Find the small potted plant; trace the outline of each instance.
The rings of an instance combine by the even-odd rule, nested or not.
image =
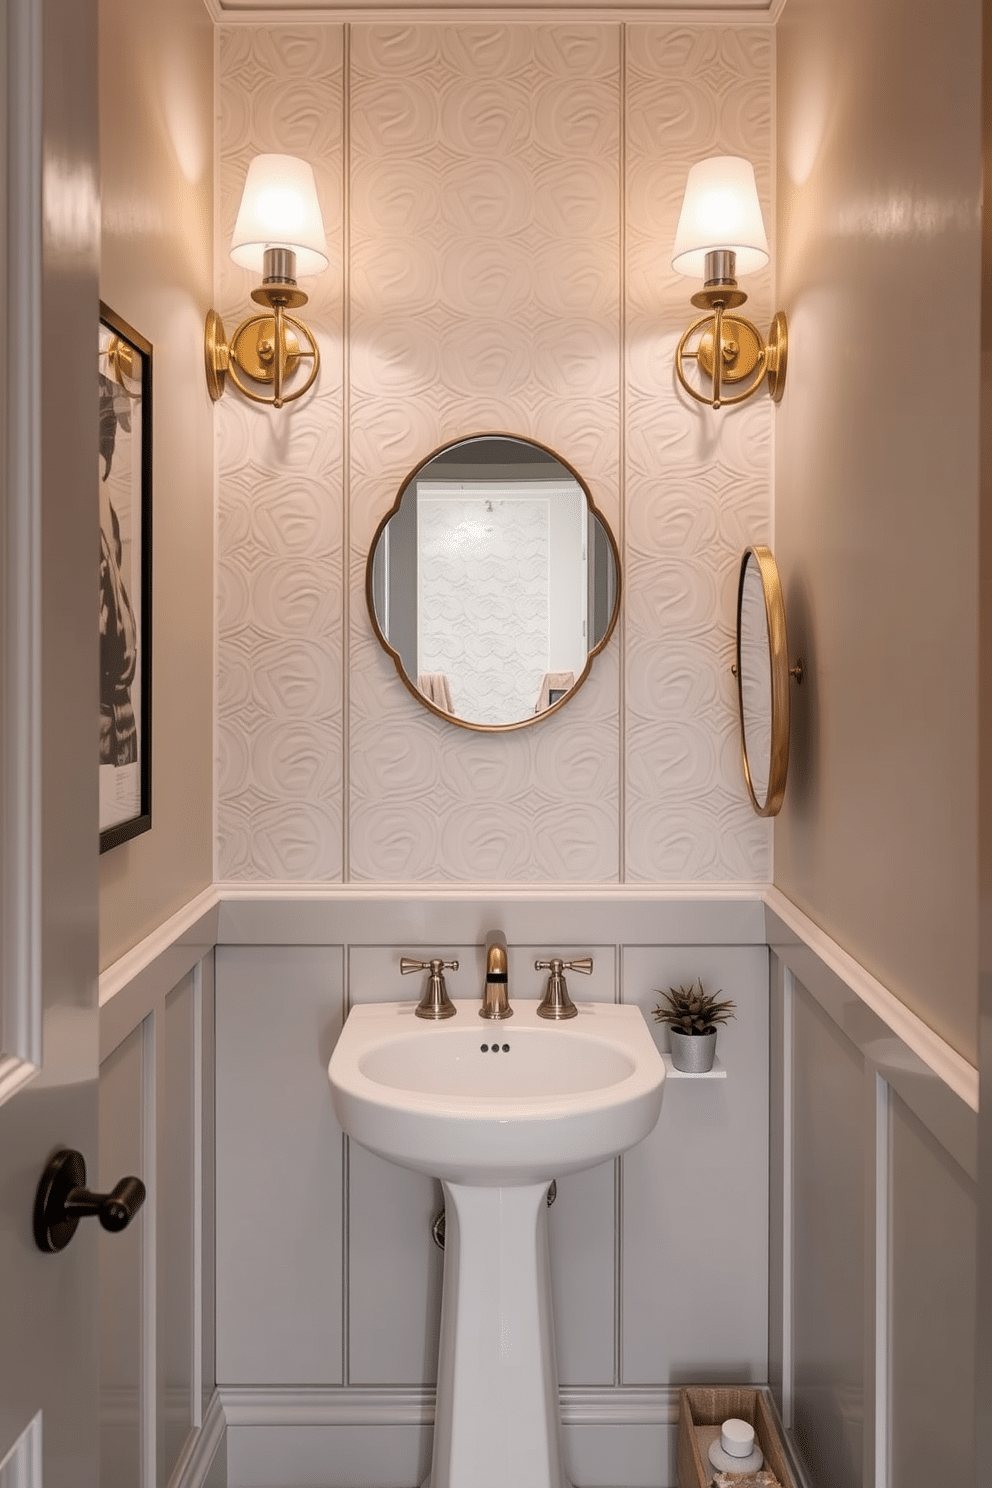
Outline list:
[[[712,1068],[715,1052],[718,1025],[727,1022],[736,1013],[735,1002],[726,999],[720,1002],[720,990],[715,994],[707,993],[700,980],[687,988],[680,986],[659,994],[665,1001],[653,1010],[654,1019],[669,1024],[670,1046],[672,1061],[676,1069],[689,1073],[706,1073]]]

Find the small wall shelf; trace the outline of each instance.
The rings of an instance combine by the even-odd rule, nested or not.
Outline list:
[[[697,1074],[680,1070],[675,1067],[670,1053],[662,1052],[666,1070],[666,1078],[681,1080],[710,1080],[727,1078],[727,1072],[719,1057],[715,1057],[713,1065],[710,1071]]]

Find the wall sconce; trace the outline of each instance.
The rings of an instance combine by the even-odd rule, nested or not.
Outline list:
[[[319,369],[319,349],[314,335],[300,320],[286,312],[305,305],[309,296],[297,287],[296,275],[315,275],[328,267],[328,252],[312,167],[306,162],[283,154],[260,154],[249,165],[231,247],[233,262],[263,275],[262,285],[251,292],[252,299],[270,311],[249,317],[239,325],[228,342],[220,316],[212,308],[206,317],[205,338],[206,379],[212,400],[220,399],[228,374],[241,393],[253,401],[278,408],[301,397],[312,386]],[[311,360],[309,375],[298,388],[286,393],[285,386],[303,360]],[[257,392],[243,382],[241,373],[257,384],[272,385],[271,396]]]
[[[704,288],[690,298],[693,305],[710,312],[687,329],[676,351],[676,372],[682,387],[696,400],[717,408],[742,402],[757,391],[766,378],[772,400],[780,401],[784,390],[787,356],[787,321],[782,311],[774,316],[767,343],[749,319],[724,313],[744,304],[748,296],[738,288],[736,274],[755,272],[768,262],[769,254],[752,165],[744,158],[719,155],[694,164],[690,169],[673,251],[672,267],[684,275],[704,278]],[[693,357],[712,385],[704,394],[688,383],[683,362]],[[724,387],[745,383],[741,391],[725,394]]]

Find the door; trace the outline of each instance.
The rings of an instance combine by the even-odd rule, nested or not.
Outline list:
[[[6,336],[0,376],[0,1488],[96,1488],[98,1481],[97,1235],[88,1219],[62,1254],[41,1254],[32,1237],[34,1192],[49,1156],[60,1146],[78,1148],[96,1178],[97,978],[97,734],[96,357],[99,226],[95,0],[6,0],[0,11],[0,171],[3,175],[3,217],[0,223],[0,307]]]

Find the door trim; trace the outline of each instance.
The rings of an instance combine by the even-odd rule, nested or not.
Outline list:
[[[40,522],[41,500],[41,167],[42,163],[41,8],[30,0],[9,0],[2,23],[6,69],[0,75],[5,102],[0,136],[5,197],[4,225],[0,241],[0,282],[9,346],[18,348],[18,357],[0,360],[0,579],[2,586],[0,617],[0,803],[4,825],[0,850],[0,1105],[36,1075],[41,1065],[41,541]]]

